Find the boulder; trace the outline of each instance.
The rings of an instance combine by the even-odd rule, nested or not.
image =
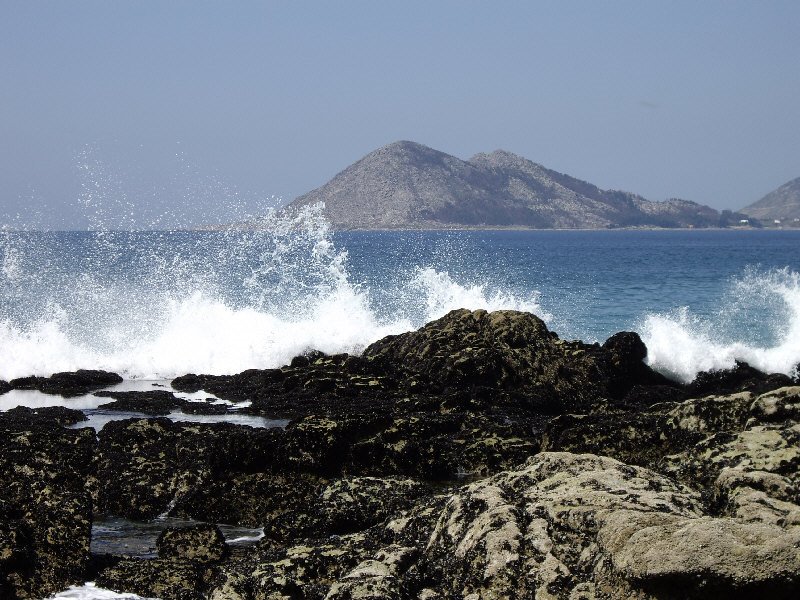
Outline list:
[[[609,340],[607,348],[562,340],[537,317],[529,313],[505,310],[488,313],[484,310],[471,311],[462,309],[453,311],[416,331],[384,338],[366,348],[362,356],[378,370],[395,371],[398,379],[432,389],[487,387],[525,397],[532,411],[552,414],[579,409],[602,397],[621,398],[635,385],[661,383],[665,381],[642,362],[643,345],[636,334],[628,333]]]
[[[609,395],[614,398],[625,398],[630,402],[647,404],[648,395],[642,394],[629,395],[633,388],[637,386],[647,388],[654,386],[669,389],[673,395],[679,386],[653,370],[644,363],[647,356],[647,349],[637,332],[620,332],[613,335],[603,344],[602,348],[611,354],[611,362],[614,368],[607,386]]]
[[[732,520],[708,517],[694,518],[670,517],[655,521],[648,515],[618,513],[605,518],[599,536],[599,547],[610,556],[614,571],[635,587],[649,591],[654,597],[675,596],[690,598],[724,597],[729,598],[794,598],[800,586],[800,529],[785,531],[773,525],[758,523],[743,523]]]
[[[781,374],[766,374],[741,361],[736,361],[734,368],[699,373],[691,383],[686,386],[687,394],[691,397],[696,397],[713,394],[728,394],[743,391],[750,391],[759,394],[781,387],[792,385],[791,377]]]
[[[172,558],[189,560],[201,563],[209,563],[218,562],[225,558],[229,552],[224,536],[216,525],[205,523],[186,527],[170,527],[162,531],[157,540],[156,544],[159,557],[167,559]]]
[[[699,495],[654,472],[603,457],[562,453],[543,453],[530,459],[523,467],[466,486],[452,496],[435,519],[435,527],[418,562],[417,586],[427,597],[500,598],[517,597],[560,598],[625,597],[646,599],[728,597],[792,597],[800,580],[800,540],[797,529],[707,516]]]
[[[509,471],[464,487],[450,498],[436,521],[436,526],[420,561],[423,585],[443,597],[486,598],[527,597],[566,598],[582,584],[595,584],[593,568],[601,558],[596,536],[604,516],[621,511],[646,514],[656,522],[673,517],[700,518],[703,506],[698,495],[651,471],[629,466],[609,458],[565,453],[542,453],[531,459],[519,470]]]

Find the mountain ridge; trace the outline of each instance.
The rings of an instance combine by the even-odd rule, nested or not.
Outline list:
[[[691,201],[674,199],[661,202],[652,202],[636,194],[615,190],[604,190],[590,183],[553,170],[506,150],[481,153],[464,160],[415,142],[402,140],[378,148],[347,167],[322,186],[295,199],[288,206],[296,207],[323,202],[326,215],[334,229],[418,229],[487,228],[599,229],[622,227],[707,227],[720,225],[720,214],[714,209]]]
[[[782,185],[755,202],[741,209],[740,212],[754,218],[765,220],[780,220],[800,218],[800,176]]]

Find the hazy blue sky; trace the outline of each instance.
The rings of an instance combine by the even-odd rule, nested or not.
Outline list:
[[[194,223],[227,217],[229,203],[251,211],[275,197],[290,199],[317,186],[372,149],[398,139],[414,140],[463,158],[500,147],[606,188],[626,189],[656,200],[679,196],[722,208],[739,208],[800,174],[800,2],[713,1],[383,2],[16,1],[0,0],[0,221],[81,228],[98,208],[115,215],[129,204],[134,224],[149,225],[167,205]]]

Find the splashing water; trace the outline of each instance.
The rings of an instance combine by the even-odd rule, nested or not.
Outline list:
[[[87,232],[0,231],[0,379],[82,368],[106,368],[129,378],[169,378],[191,372],[221,374],[285,365],[292,357],[313,348],[329,353],[356,352],[383,336],[413,329],[456,308],[516,309],[535,313],[563,335],[598,342],[620,329],[637,329],[648,346],[650,365],[670,376],[689,382],[699,371],[731,367],[738,358],[763,370],[791,373],[800,357],[800,277],[791,269],[753,270],[730,280],[754,260],[766,260],[768,268],[789,265],[800,271],[797,237],[778,234],[615,232],[401,232],[333,235],[319,205],[294,212],[276,212],[262,206],[257,220],[242,212],[252,200],[216,178],[203,178],[189,163],[181,162],[186,190],[177,200],[191,207],[213,200],[220,206],[205,220],[240,224],[197,231],[134,231],[136,224],[165,227],[181,221],[179,205],[146,221],[132,215],[142,191],[108,169],[89,149],[79,156],[79,171],[85,179],[80,201],[92,230]],[[154,191],[162,203],[174,196]],[[692,308],[668,309],[690,302]]]
[[[795,375],[800,356],[800,274],[788,269],[777,269],[765,273],[750,269],[744,276],[733,281],[714,318],[706,319],[693,315],[687,307],[664,314],[648,315],[638,328],[648,349],[648,363],[657,370],[680,381],[691,382],[699,372],[732,368],[737,360],[746,362],[760,370]]]
[[[535,298],[520,301],[512,294],[489,290],[485,284],[458,285],[447,272],[427,268],[417,269],[402,285],[406,307],[378,317],[366,285],[354,283],[348,271],[348,252],[336,248],[320,205],[294,212],[270,213],[248,229],[196,232],[125,232],[104,230],[86,233],[5,232],[0,240],[2,306],[0,310],[0,379],[84,368],[102,368],[120,373],[127,378],[169,378],[189,372],[218,374],[235,373],[251,368],[279,367],[298,354],[313,348],[329,353],[357,352],[380,337],[412,329],[455,308],[512,308],[540,312]]]
[[[482,308],[490,311],[506,309],[532,312],[547,322],[553,317],[538,304],[539,294],[534,291],[528,299],[521,299],[506,291],[500,290],[489,291],[484,283],[465,286],[456,283],[448,273],[438,271],[430,267],[417,269],[410,286],[424,290],[424,320],[429,321],[439,317],[454,309],[463,308],[477,309]]]
[[[66,590],[52,596],[47,600],[159,600],[154,598],[147,598],[131,593],[118,593],[113,591],[97,587],[92,581],[79,586],[72,586]]]

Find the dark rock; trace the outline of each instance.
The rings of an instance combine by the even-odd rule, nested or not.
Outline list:
[[[187,374],[176,378],[172,380],[171,385],[175,390],[183,392],[193,393],[202,390],[207,381],[213,377],[211,376],[191,374]]]
[[[334,535],[343,535],[364,531],[411,506],[422,497],[431,494],[428,487],[416,481],[407,479],[359,477],[339,479],[327,482],[313,479],[306,475],[282,476],[259,476],[261,490],[270,496],[254,494],[252,489],[243,498],[261,508],[260,512],[254,516],[255,523],[262,525],[266,537],[283,545],[290,545],[300,539],[324,539]],[[244,487],[240,486],[237,491],[244,491]]]
[[[185,414],[204,415],[223,415],[229,412],[228,406],[224,404],[214,404],[211,402],[196,402],[190,401],[180,406],[180,411]]]
[[[379,549],[377,542],[364,534],[352,534],[345,536],[334,536],[321,540],[284,547],[276,547],[263,542],[239,559],[227,561],[223,564],[219,574],[212,583],[210,598],[243,598],[247,599],[266,598],[281,598],[322,600],[328,592],[332,583],[349,572],[372,553]]]
[[[13,379],[8,383],[15,389],[34,389],[46,394],[60,395],[64,397],[71,397],[85,395],[92,391],[120,383],[123,381],[122,377],[114,373],[98,370],[79,370],[75,372],[64,372],[52,374],[49,378],[34,376]]]
[[[504,423],[480,414],[458,413],[445,414],[413,412],[407,414],[398,414],[389,425],[374,434],[352,442],[352,456],[346,471],[376,476],[392,474],[435,480],[450,480],[466,475],[484,475],[510,467],[538,450],[539,442],[538,432],[524,422]]]
[[[632,407],[645,407],[660,403],[673,402],[677,402],[686,399],[687,395],[685,390],[681,387],[673,385],[636,385],[628,391],[623,400],[623,404]]]
[[[421,498],[430,494],[429,488],[415,480],[394,478],[357,477],[339,479],[332,482],[322,490],[318,501],[316,514],[324,526],[321,530],[328,534],[342,535],[365,530],[410,507]]]
[[[639,393],[635,394],[630,393],[634,387],[639,389],[651,387],[666,388],[673,387],[678,394],[679,385],[653,370],[644,363],[647,356],[647,348],[637,333],[633,332],[619,332],[610,337],[603,345],[603,349],[611,353],[611,359],[614,369],[608,384],[608,390],[611,397],[616,398],[625,398],[625,402],[641,401],[649,401],[651,395]]]
[[[312,350],[300,355],[294,357],[291,361],[289,366],[293,368],[306,367],[312,364],[317,360],[325,358],[325,353],[317,350]]]
[[[22,426],[23,423],[27,426],[31,427],[39,425],[57,424],[63,426],[70,426],[87,420],[85,415],[82,411],[58,406],[51,407],[31,408],[19,406],[5,412],[6,416]]]
[[[176,494],[178,483],[176,444],[177,426],[167,418],[158,419],[122,420],[109,422],[99,433],[99,452],[97,469],[98,489],[98,512],[143,520],[152,518],[165,511]]]
[[[738,431],[744,428],[750,415],[751,393],[717,396],[651,405],[645,410],[631,411],[599,411],[585,415],[563,415],[552,420],[547,424],[542,444],[542,451],[564,451],[609,456],[627,463],[659,470],[665,457],[687,451],[713,433]]]
[[[157,547],[159,558],[168,558],[185,559],[205,563],[219,562],[229,554],[229,550],[222,533],[216,525],[205,523],[187,527],[173,528],[166,528],[159,536],[157,540]]]
[[[667,381],[641,362],[643,346],[635,334],[623,333],[609,340],[608,348],[561,340],[535,315],[514,311],[482,311],[456,310],[416,331],[382,339],[367,348],[362,355],[379,370],[396,371],[398,379],[437,389],[468,389],[474,386],[485,386],[526,398],[531,412],[556,413],[580,410],[602,397],[620,399],[635,385],[663,383]]]
[[[792,380],[788,376],[780,374],[766,374],[741,361],[736,361],[735,367],[731,369],[703,372],[699,373],[694,380],[686,388],[688,397],[696,397],[713,394],[727,394],[746,390],[759,394],[782,387],[792,385]]]
[[[152,390],[150,391],[105,391],[95,392],[95,396],[113,398],[114,402],[103,404],[98,408],[127,412],[138,412],[149,415],[158,416],[168,415],[175,410],[184,407],[189,402],[179,398],[169,391],[161,390]]]
[[[203,600],[209,582],[214,572],[196,561],[175,558],[163,559],[143,559],[129,558],[121,560],[113,566],[102,571],[97,575],[96,582],[98,586],[122,593],[134,593],[146,598],[158,598],[162,600]]]
[[[66,429],[61,425],[76,418],[72,411],[18,408],[0,414],[0,578],[0,587],[5,597],[42,598],[84,580],[89,562],[89,546],[93,506],[86,484],[93,471],[93,459],[96,446],[94,431],[90,429]]]
[[[618,362],[626,364],[634,364],[639,363],[645,360],[647,356],[647,348],[637,333],[633,332],[618,332],[610,337],[603,345],[603,348],[610,351],[616,358]]]
[[[99,455],[97,465],[99,488],[97,492],[99,512],[137,519],[149,519],[167,511],[170,506],[177,507],[182,499],[191,497],[194,492],[216,481],[240,473],[259,472],[272,469],[281,456],[278,443],[283,434],[280,430],[255,429],[250,427],[222,423],[214,424],[198,424],[176,423],[166,418],[111,421],[99,432]]]
[[[317,498],[324,480],[341,476],[408,477],[449,481],[460,476],[491,473],[518,463],[539,449],[538,436],[528,423],[498,423],[486,416],[469,413],[454,403],[447,413],[439,413],[441,397],[429,405],[437,412],[423,412],[426,402],[399,402],[396,416],[368,416],[356,414],[346,417],[311,416],[291,422],[285,430],[265,430],[233,425],[181,424],[162,419],[110,422],[100,433],[98,506],[102,512],[137,518],[150,518],[170,509],[174,515],[253,526],[279,522],[278,530],[295,531],[273,535],[289,536],[301,529],[312,535],[332,534],[331,523],[321,523],[318,518],[292,524],[309,505],[318,513]],[[341,523],[366,523],[365,519],[341,517]],[[386,491],[381,502],[396,506]]]
[[[9,384],[9,383],[3,380],[0,380],[0,395],[2,395],[15,388]]]
[[[369,412],[391,401],[391,392],[398,386],[392,379],[370,370],[367,362],[347,355],[326,356],[320,353],[313,353],[294,358],[291,365],[280,369],[248,370],[233,376],[185,375],[172,381],[173,388],[180,391],[195,392],[201,389],[221,399],[236,402],[251,401],[252,405],[247,412],[274,417],[296,418],[313,413],[361,410]]]
[[[555,418],[548,424],[542,445],[542,451],[561,451],[577,453],[588,453],[611,457],[630,464],[652,468],[666,455],[690,446],[704,437],[699,434],[688,436],[665,436],[664,431],[667,418],[663,413],[600,413],[588,415],[563,415]]]
[[[319,520],[310,521],[309,513],[318,514],[318,498],[327,481],[311,474],[295,473],[233,473],[216,478],[192,489],[175,507],[174,514],[181,517],[208,520],[250,527],[259,527],[269,524],[271,538],[284,542],[296,537],[323,537],[327,530],[323,528],[315,529],[319,524]]]

